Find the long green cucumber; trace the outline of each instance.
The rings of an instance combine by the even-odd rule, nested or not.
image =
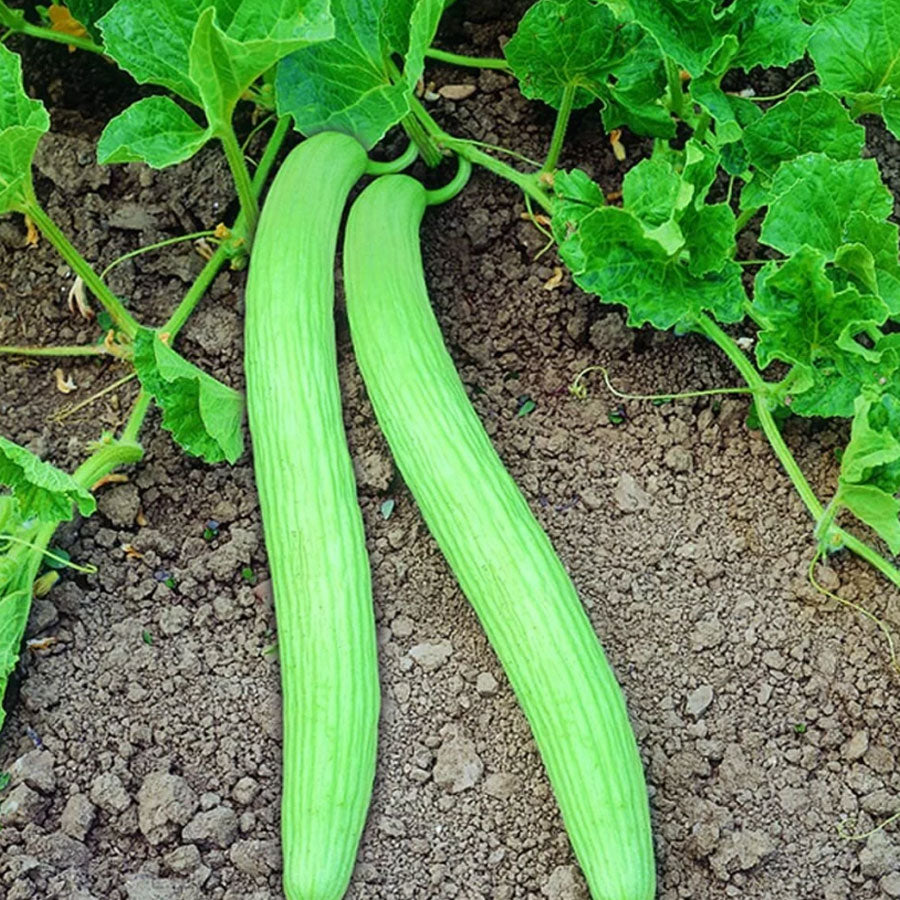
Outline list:
[[[352,207],[346,229],[343,260],[347,308],[356,357],[379,424],[428,525],[477,614],[530,723],[576,854],[595,900],[650,900],[654,894],[655,876],[647,795],[640,758],[620,689],[570,579],[528,505],[499,458],[473,408],[446,349],[430,305],[423,274],[418,232],[427,197],[421,184],[405,175],[381,177],[364,190]]]
[[[338,230],[348,194],[368,163],[363,147],[346,135],[325,132],[301,143],[285,160],[270,189],[255,237],[246,293],[245,356],[248,410],[256,475],[275,602],[283,697],[283,763],[282,834],[285,894],[289,900],[335,900],[343,896],[350,878],[374,780],[379,702],[375,630],[368,559],[352,466],[343,429],[336,357],[333,272]]]

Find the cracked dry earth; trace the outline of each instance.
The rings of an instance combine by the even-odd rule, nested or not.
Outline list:
[[[615,402],[595,384],[587,402],[571,400],[565,388],[582,367],[603,362],[626,391],[702,389],[735,383],[723,359],[700,339],[628,332],[618,311],[602,307],[566,281],[548,293],[553,259],[532,260],[543,240],[525,221],[515,192],[480,172],[462,197],[425,217],[423,244],[428,283],[449,347],[495,444],[549,534],[576,585],[625,691],[648,774],[662,899],[849,900],[900,897],[900,837],[895,826],[861,841],[843,841],[835,826],[850,816],[864,832],[900,808],[897,750],[900,686],[890,672],[884,638],[869,622],[815,594],[804,576],[814,547],[805,513],[761,436],[745,428],[746,400],[705,398],[660,406],[625,401],[621,425],[609,422]],[[102,488],[97,515],[62,528],[56,543],[98,574],[69,573],[34,609],[29,634],[57,638],[52,649],[25,656],[0,745],[0,768],[12,775],[0,813],[0,895],[8,900],[274,900],[279,897],[280,710],[273,612],[265,590],[266,562],[250,460],[210,468],[181,456],[153,417],[145,433],[147,456],[126,483]],[[586,895],[527,726],[486,640],[397,475],[361,385],[339,310],[338,333],[346,421],[369,538],[380,651],[383,706],[377,784],[349,895],[350,899],[584,900]],[[38,192],[89,259],[103,266],[126,250],[221,220],[229,194],[228,176],[213,150],[172,171],[95,166],[92,146],[106,118],[135,98],[137,89],[98,61],[23,44],[32,90],[51,104],[54,130],[37,163]],[[64,366],[79,388],[69,397],[56,393],[52,362],[0,361],[0,417],[3,433],[66,467],[74,466],[88,441],[121,422],[135,390],[128,384],[60,423],[54,413],[122,377],[117,364],[82,362]],[[0,341],[92,341],[93,331],[65,308],[69,275],[45,243],[25,249],[21,220],[0,221]],[[433,112],[454,131],[540,153],[551,126],[546,109],[524,103],[504,76],[435,68],[428,74],[440,83],[472,83],[477,90],[461,102],[436,101]],[[224,273],[183,334],[183,353],[240,388],[243,273]],[[139,258],[118,268],[113,284],[147,323],[161,322],[202,262],[185,248]],[[446,46],[490,54],[515,25],[499,3],[460,3],[444,38]],[[900,626],[898,596],[861,564],[839,557],[820,575],[826,586]],[[839,431],[800,421],[787,427],[787,439],[823,495],[833,482]],[[582,115],[564,163],[579,163],[612,190],[623,172],[592,116]],[[880,159],[896,175],[898,144],[875,135]],[[537,404],[530,416],[516,416],[524,397]],[[220,523],[217,537],[202,536],[210,518]],[[647,149],[625,137],[631,159]]]

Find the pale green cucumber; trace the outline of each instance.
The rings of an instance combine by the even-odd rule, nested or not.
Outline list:
[[[270,188],[255,237],[246,293],[245,358],[248,410],[256,474],[275,603],[283,697],[283,761],[282,834],[285,894],[289,900],[335,900],[343,896],[351,875],[374,780],[379,696],[375,631],[368,560],[353,471],[343,428],[336,358],[333,273],[338,229],[348,194],[368,163],[364,148],[347,135],[324,132],[305,141],[289,154]]]
[[[418,231],[427,198],[421,184],[407,176],[380,177],[363,191],[349,213],[344,245],[344,279],[352,341],[362,375],[377,418],[401,472],[426,521],[477,614],[530,723],[575,852],[595,900],[650,900],[654,895],[655,875],[647,795],[641,762],[620,689],[570,579],[535,517],[496,453],[469,400],[445,346],[429,302],[423,274]]]

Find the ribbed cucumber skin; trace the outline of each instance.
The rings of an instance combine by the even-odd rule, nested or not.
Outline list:
[[[654,896],[655,876],[648,804],[641,762],[620,690],[571,581],[512,478],[504,468],[470,402],[445,346],[428,298],[420,254],[418,230],[426,202],[422,185],[407,176],[382,176],[364,190],[351,209],[346,228],[343,259],[346,300],[354,350],[377,420],[424,518],[478,616],[531,725],[577,857],[595,900],[649,900]]]
[[[373,786],[380,701],[370,572],[352,465],[343,428],[336,356],[333,271],[338,229],[350,189],[363,173],[367,155],[356,141],[342,134],[324,133],[308,139],[290,153],[273,182],[259,222],[246,289],[245,358],[248,415],[276,612],[283,699],[283,759],[282,834],[285,894],[289,900],[335,900],[343,896],[351,876]]]

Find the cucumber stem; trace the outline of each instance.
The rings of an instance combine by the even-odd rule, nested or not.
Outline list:
[[[252,188],[252,183],[246,163],[245,157],[233,129],[229,124],[219,135],[234,182],[240,205],[248,237],[252,238],[259,215],[259,206],[256,194]]]
[[[169,333],[171,342],[184,325],[222,267],[228,260],[232,251],[226,244],[221,244],[207,262],[172,314],[160,329],[161,333]],[[255,198],[259,197],[290,128],[290,116],[283,116],[278,121],[252,178],[251,189]],[[239,234],[243,227],[244,218],[243,211],[238,217],[232,230]]]
[[[684,92],[681,81],[680,70],[675,60],[670,57],[666,56],[665,61],[669,106],[670,111],[680,119],[684,120]]]
[[[452,199],[462,191],[468,182],[472,171],[472,163],[458,155],[458,169],[453,179],[441,188],[426,191],[426,205],[440,205]]]
[[[825,509],[812,489],[788,447],[765,401],[768,385],[750,361],[727,333],[705,314],[701,314],[696,321],[700,330],[718,346],[735,366],[753,392],[756,411],[763,430],[772,448],[816,524],[816,536],[821,546],[827,551],[843,547],[870,564],[896,586],[900,588],[900,571],[880,554],[866,543],[845,530],[827,521]],[[833,512],[827,513],[833,518]]]
[[[0,345],[0,355],[14,355],[32,357],[75,357],[108,355],[108,351],[103,344],[94,345],[52,346],[22,346]]]
[[[575,83],[567,83],[564,88],[560,105],[558,109],[547,157],[541,169],[542,172],[549,172],[556,168],[564,142],[575,99],[576,87]]]
[[[552,199],[541,187],[537,175],[524,173],[482,151],[467,140],[455,138],[444,131],[416,98],[412,98],[411,104],[413,112],[429,134],[439,145],[451,150],[459,156],[470,161],[517,185],[525,194],[535,201],[546,211],[552,212]]]
[[[425,51],[425,57],[449,64],[466,67],[485,69],[492,69],[511,72],[510,66],[505,58],[488,58],[457,54],[431,47]]]
[[[83,257],[38,202],[30,187],[27,198],[21,209],[34,223],[94,295],[109,314],[118,328],[132,339],[137,333],[139,325],[118,297],[116,297],[91,266]]]
[[[79,49],[102,55],[105,53],[104,49],[89,38],[76,36],[52,30],[48,28],[31,24],[23,19],[15,20],[16,24],[11,24],[13,20],[4,19],[3,24],[10,28],[12,32],[26,35],[32,37],[62,44]]]
[[[365,174],[373,176],[377,176],[387,174],[395,174],[403,171],[414,163],[419,154],[419,149],[415,142],[411,140],[404,152],[393,160],[385,161],[380,161],[370,160],[366,167]]]

